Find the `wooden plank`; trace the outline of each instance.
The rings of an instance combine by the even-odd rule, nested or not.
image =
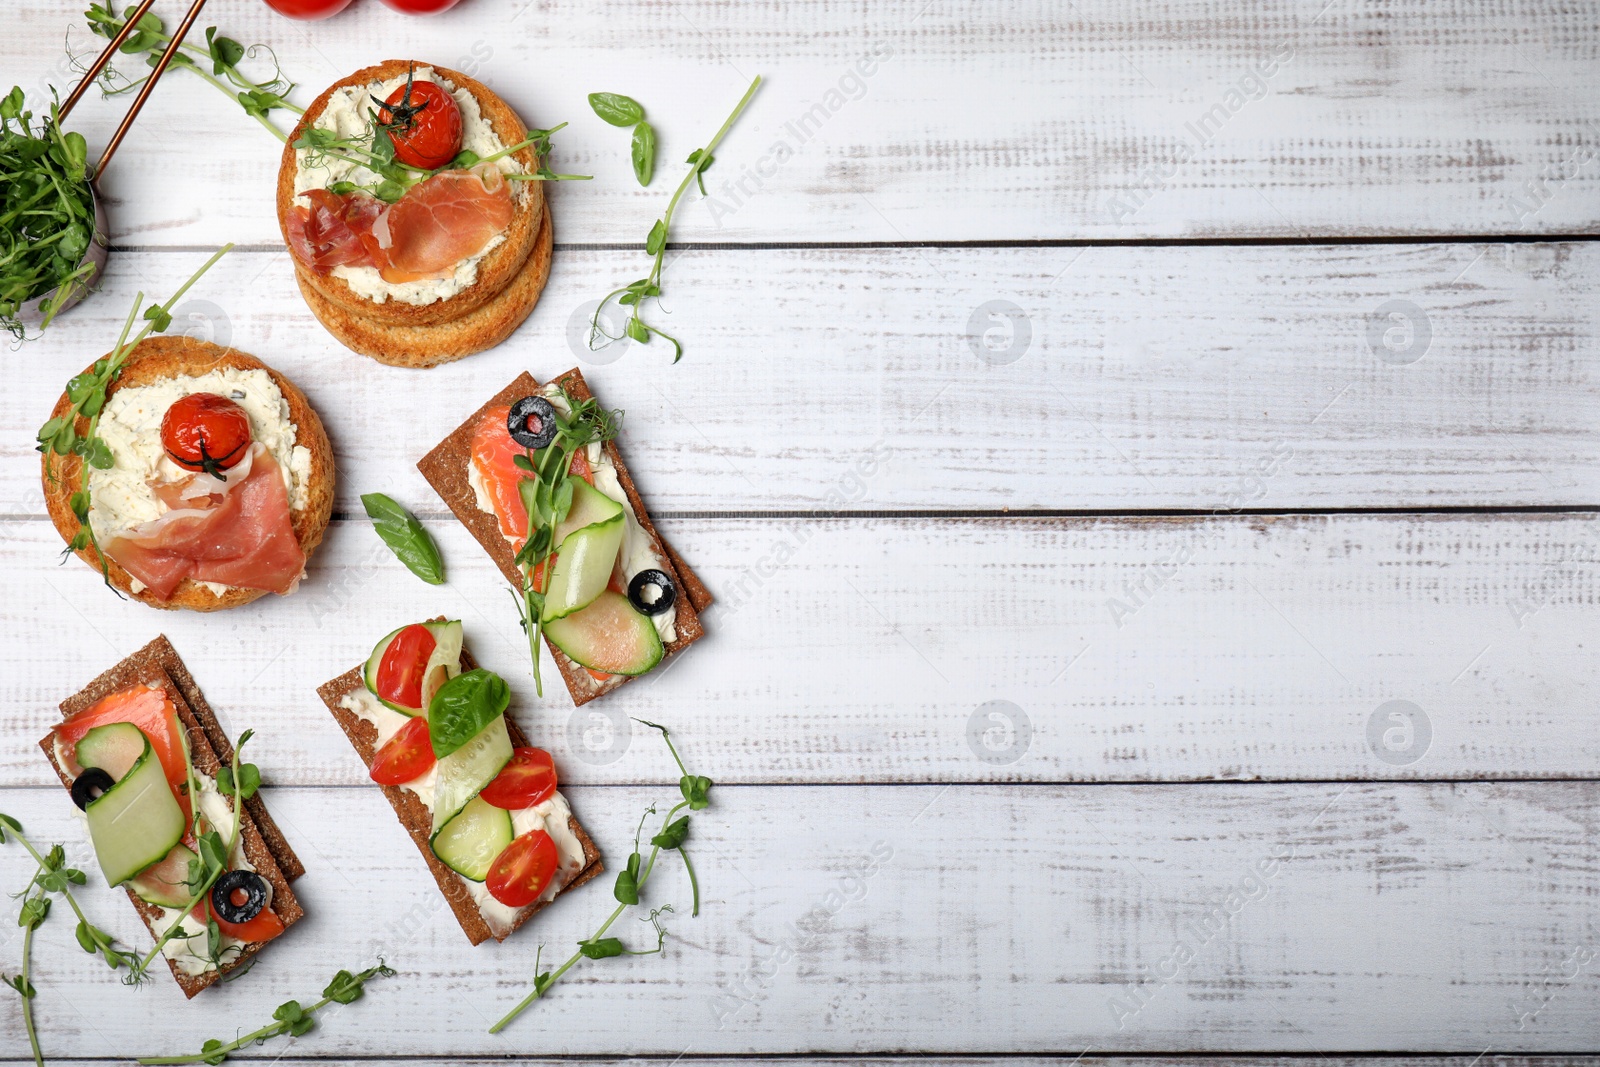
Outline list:
[[[0,656],[0,783],[37,785],[51,779],[31,743],[47,729],[56,700],[160,631],[169,634],[229,729],[258,728],[257,759],[280,781],[307,785],[360,783],[363,773],[312,689],[363,659],[375,640],[403,621],[444,613],[464,620],[474,654],[513,683],[519,721],[574,782],[652,782],[671,766],[627,716],[671,723],[715,780],[757,783],[1519,777],[1592,776],[1600,754],[1592,653],[1600,595],[1600,518],[1589,516],[1446,517],[1340,516],[1279,519],[773,522],[757,519],[678,520],[662,526],[720,598],[705,619],[710,637],[653,677],[577,712],[560,686],[534,698],[524,642],[502,578],[457,523],[428,522],[447,560],[449,585],[434,589],[409,576],[363,521],[335,522],[301,592],[212,618],[115,601],[87,566],[57,567],[58,538],[43,521],[11,523],[0,543],[0,602],[25,606]]]
[[[1318,1054],[1318,1063],[1334,1067],[1473,1067],[1474,1062],[1487,1067],[1594,1067],[1600,1057],[1589,1055],[1436,1055],[1394,1056]],[[940,1055],[935,1062],[950,1067],[1058,1067],[1074,1062],[1083,1067],[1180,1067],[1211,1062],[1211,1057],[1176,1054],[1128,1056],[1062,1053],[1054,1055]],[[927,1064],[929,1057],[878,1053],[851,1056],[835,1055],[730,1056],[698,1055],[692,1051],[676,1060],[697,1067],[777,1067],[781,1064],[802,1064],[806,1067],[866,1067],[870,1064],[898,1065]],[[406,1062],[421,1067],[488,1067],[505,1063],[504,1057],[461,1057],[439,1058],[408,1057]],[[1305,1061],[1300,1056],[1231,1054],[1227,1061],[1240,1067],[1300,1067]],[[315,1058],[315,1062],[326,1067],[356,1067],[370,1063],[370,1059],[330,1057],[315,1054],[308,1043],[305,1056],[296,1045],[280,1058],[285,1062]],[[565,1067],[573,1062],[572,1058],[553,1056],[533,1057],[518,1055],[516,1062],[527,1067]],[[73,1061],[83,1067],[108,1067],[125,1061],[84,1059]],[[618,1057],[617,1062],[643,1064],[655,1062],[646,1057]],[[0,1059],[0,1063],[33,1063],[30,1059]]]
[[[632,0],[610,4],[470,5],[437,18],[409,21],[366,3],[325,24],[293,24],[256,5],[235,5],[217,19],[239,41],[272,44],[302,103],[347,72],[396,53],[466,69],[487,81],[536,126],[572,122],[556,139],[560,170],[596,175],[595,181],[557,191],[558,241],[642,242],[691,149],[706,142],[756,73],[768,83],[720,152],[706,202],[684,210],[677,234],[698,241],[865,241],[1594,232],[1600,224],[1600,133],[1591,104],[1600,92],[1600,34],[1588,5],[1415,6],[1401,11],[1373,0],[1318,5],[1280,0],[1240,13],[1207,0],[1169,0],[1133,9],[1109,0],[1062,5],[1036,0],[998,10],[978,2],[816,3],[784,10],[699,0],[668,6]],[[220,94],[181,72],[155,95],[106,180],[119,244],[278,243],[271,203],[278,144]],[[21,5],[0,42],[0,64],[39,101],[74,79],[58,46],[70,25],[78,52],[99,48],[82,28],[80,0]],[[652,189],[638,189],[628,166],[628,137],[590,114],[584,95],[600,88],[631,93],[645,103],[660,135],[660,173]],[[121,101],[87,101],[72,118],[97,147],[123,113]]]
[[[664,956],[585,963],[510,1031],[493,1038],[485,1030],[531,982],[538,937],[557,957],[613,907],[603,884],[563,898],[511,942],[469,948],[374,789],[275,789],[270,802],[306,859],[307,918],[244,979],[187,1006],[165,981],[135,995],[73,944],[70,923],[53,916],[36,946],[39,1018],[53,1057],[173,1054],[265,1019],[282,999],[314,997],[332,971],[383,956],[401,971],[292,1052],[328,1056],[487,1056],[537,1048],[542,1055],[704,1055],[806,1051],[864,1052],[1311,1051],[1547,1052],[1595,1047],[1600,1034],[1593,899],[1600,787],[1595,783],[1042,787],[720,788],[690,837],[705,894],[701,917],[689,918],[686,879],[670,864],[646,890],[651,904],[676,903]],[[673,795],[666,779],[658,787],[574,789],[574,801],[610,856],[622,854],[642,807]],[[59,789],[0,790],[0,804],[45,842],[62,839],[83,855],[82,829]],[[118,933],[129,933],[128,909],[101,890],[84,892],[90,913]],[[10,1054],[19,1054],[16,998],[0,1001]],[[649,930],[625,918],[618,932],[634,944]],[[21,885],[24,864],[6,861],[6,882]],[[1181,942],[1193,957],[1165,966]],[[1131,1009],[1142,976],[1144,1005]]]
[[[689,347],[675,367],[661,344],[587,351],[587,303],[638,268],[633,253],[564,250],[539,309],[514,338],[492,352],[425,373],[384,367],[344,350],[308,315],[284,255],[233,252],[191,292],[176,327],[256,353],[301,383],[325,419],[341,468],[340,509],[356,511],[359,492],[389,489],[428,509],[436,506],[411,464],[482,400],[525,368],[542,378],[580,364],[604,403],[627,410],[623,448],[653,511],[985,509],[1187,509],[1596,505],[1600,495],[1600,304],[1600,244],[1076,249],[849,250],[690,252],[674,263],[670,324]],[[115,256],[108,290],[68,315],[13,362],[0,408],[0,512],[39,513],[30,447],[67,376],[113,344],[135,289],[166,297],[205,257],[192,252]]]

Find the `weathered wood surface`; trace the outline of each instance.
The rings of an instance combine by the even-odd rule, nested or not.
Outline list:
[[[676,903],[664,956],[586,963],[505,1035],[484,1032],[526,990],[540,937],[557,956],[613,907],[605,879],[563,900],[505,944],[470,949],[374,788],[272,789],[268,801],[309,867],[300,887],[309,915],[243,979],[186,1005],[168,981],[133,993],[72,942],[71,923],[52,918],[38,945],[38,1012],[54,1055],[99,1057],[178,1053],[266,1018],[282,999],[313,996],[333,970],[384,956],[404,973],[324,1025],[291,1056],[638,1054],[897,1051],[972,1052],[1409,1050],[1464,1053],[1593,1049],[1600,1040],[1594,912],[1600,803],[1596,783],[1324,785],[721,788],[690,838],[705,895],[701,917],[689,918],[686,878],[670,863],[646,889],[651,903]],[[572,800],[610,858],[623,856],[639,810],[674,793],[666,780],[656,788],[576,788]],[[60,789],[0,790],[0,803],[45,841],[63,839],[82,855],[82,829]],[[125,902],[85,890],[91,913],[122,934],[136,926]],[[6,1034],[19,1033],[16,998],[0,1001]],[[624,919],[619,933],[637,943],[649,928]],[[1128,988],[1148,975],[1141,1008]],[[1181,941],[1193,958],[1166,964]]]
[[[662,673],[577,712],[557,681],[543,701],[534,698],[525,645],[501,577],[455,521],[428,522],[446,557],[449,585],[435,589],[409,576],[362,520],[335,523],[300,592],[213,618],[116,601],[86,565],[56,566],[60,540],[44,521],[11,523],[0,543],[0,599],[33,606],[0,651],[0,783],[48,783],[48,768],[30,744],[53,722],[55,702],[160,631],[169,634],[231,730],[257,728],[256,758],[277,780],[307,785],[359,783],[362,770],[312,689],[358,662],[399,622],[441,614],[463,618],[474,653],[513,682],[518,720],[582,782],[655,782],[671,765],[627,715],[671,723],[718,780],[755,783],[1502,777],[1592,776],[1600,758],[1593,662],[1600,583],[1600,518],[1589,516],[1355,516],[1184,520],[674,520],[663,527],[721,599],[706,616],[711,635]]]
[[[536,125],[572,122],[556,139],[559,169],[597,177],[557,191],[558,241],[642,242],[691,149],[707,141],[756,73],[768,84],[720,152],[708,189],[715,202],[689,205],[677,231],[683,240],[776,242],[1594,232],[1600,224],[1600,129],[1592,104],[1600,92],[1600,50],[1593,4],[1394,5],[1381,0],[1281,1],[1245,7],[1184,0],[1132,7],[1114,0],[987,5],[983,1],[729,5],[710,0],[664,5],[635,0],[605,5],[475,0],[443,16],[412,23],[369,1],[324,24],[295,25],[250,2],[205,15],[242,42],[273,45],[301,104],[348,71],[402,53],[476,73]],[[279,241],[270,205],[279,144],[220,94],[181,71],[156,93],[107,178],[116,241],[144,246]],[[83,30],[81,0],[9,5],[0,66],[38,100],[74,82],[61,43],[92,53],[102,42]],[[660,133],[660,165],[653,189],[640,190],[629,171],[627,136],[590,113],[584,95],[600,89],[637,95]],[[122,114],[124,99],[85,102],[72,119],[97,147]]]
[[[342,349],[311,317],[293,283],[287,254],[233,252],[190,292],[176,327],[259,354],[305,387],[328,427],[340,462],[340,508],[358,511],[357,495],[378,488],[443,513],[411,465],[486,396],[527,368],[542,378],[580,364],[605,404],[627,410],[623,449],[653,510],[677,512],[1046,508],[1080,510],[1600,505],[1600,244],[1581,244],[1219,248],[699,251],[677,260],[669,325],[688,345],[676,367],[661,344],[587,351],[585,322],[594,299],[639,268],[633,252],[564,250],[534,316],[501,348],[431,372],[391,369]],[[108,290],[69,314],[10,363],[0,411],[0,513],[39,513],[32,438],[69,376],[112,344],[136,289],[164,300],[206,257],[192,252],[114,256]]]

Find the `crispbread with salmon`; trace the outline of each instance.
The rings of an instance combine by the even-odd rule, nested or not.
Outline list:
[[[459,319],[495,299],[522,274],[524,263],[535,248],[542,221],[547,213],[542,182],[512,182],[514,214],[503,242],[485,254],[478,263],[475,281],[452,296],[420,306],[391,298],[378,303],[354,291],[344,280],[332,274],[319,275],[295,263],[301,286],[315,291],[326,304],[376,322],[404,326],[432,325]],[[289,137],[282,154],[276,192],[277,214],[286,244],[290,241],[287,219],[295,198],[295,183],[299,168],[294,142],[320,117],[335,92],[351,86],[366,86],[404,75],[414,61],[390,60],[361,69],[329,86],[308,108]],[[481,113],[503,145],[509,146],[525,140],[529,131],[514,111],[485,85],[460,72],[419,62],[414,66],[430,68],[449,87],[466,90],[476,99]],[[538,168],[539,160],[530,145],[510,154],[529,173]]]
[[[519,272],[503,290],[486,303],[454,320],[432,324],[395,324],[353,312],[330,301],[312,284],[316,276],[296,265],[296,279],[309,308],[329,332],[347,348],[388,365],[415,368],[428,368],[492,348],[510,336],[535,308],[549,275],[553,250],[553,228],[547,211],[542,218],[537,242]]]
[[[426,479],[515,587],[521,589],[522,577],[511,545],[502,533],[496,516],[481,509],[468,477],[474,429],[489,409],[538,392],[540,385],[526,371],[482,405],[416,465]],[[660,535],[649,516],[614,440],[603,444],[638,522],[653,541],[665,569],[685,595],[678,597],[675,639],[664,643],[666,656],[682,650],[706,633],[699,616],[714,601],[708,588]],[[634,676],[617,674],[601,682],[559,649],[547,636],[545,641],[577,706],[619,687]],[[574,400],[588,400],[593,396],[580,370],[574,368],[555,379]]]
[[[430,844],[432,815],[416,794],[398,786],[380,785],[403,827],[415,844],[457,920],[473,946],[491,938],[502,941],[551,901],[539,902],[520,914],[511,927],[497,935],[487,924],[457,875],[434,854]],[[375,756],[376,727],[339,704],[346,695],[364,689],[363,669],[359,666],[317,688],[318,693],[370,772]],[[584,850],[584,867],[556,891],[557,897],[597,876],[605,869],[598,850],[574,815],[570,816],[568,826]],[[526,738],[508,715],[505,724],[514,747],[527,746]],[[459,666],[464,672],[476,668],[477,663],[463,647]]]
[[[83,689],[59,704],[64,722],[109,695],[143,683],[163,689],[170,698],[185,729],[195,772],[214,779],[220,767],[233,759],[233,748],[200,690],[170,642],[162,635],[93,680]],[[289,883],[304,873],[304,867],[271,817],[259,793],[243,803],[240,832],[243,849],[253,868],[273,885],[272,908],[287,928],[305,915]],[[236,969],[247,966],[267,942],[249,943],[238,956],[222,968],[191,976],[182,972],[175,961],[163,955],[176,981],[188,999]],[[160,937],[161,909],[140,899],[130,887],[124,890],[153,938]],[[57,757],[51,731],[39,744],[63,785],[70,790],[72,779]]]
[[[139,343],[127,356],[118,378],[107,387],[107,400],[122,388],[146,385],[177,376],[197,376],[219,368],[265,371],[288,402],[290,420],[296,427],[296,442],[310,452],[310,472],[305,484],[307,498],[301,508],[291,508],[290,520],[296,539],[308,559],[320,543],[330,519],[334,495],[334,462],[331,446],[319,417],[302,392],[289,379],[250,354],[185,336],[152,336]],[[266,594],[266,590],[233,587],[218,595],[191,578],[183,578],[170,598],[162,601],[149,590],[132,591],[132,576],[116,561],[106,557],[107,576],[112,585],[131,597],[159,608],[215,611],[249,603]],[[46,452],[42,458],[41,473],[47,511],[60,535],[69,543],[80,527],[69,500],[82,484],[83,460],[78,455],[56,456]],[[92,545],[75,553],[97,571],[101,565]],[[71,411],[71,399],[63,392],[52,412],[53,419]],[[88,433],[88,419],[81,417],[76,422],[80,436]]]

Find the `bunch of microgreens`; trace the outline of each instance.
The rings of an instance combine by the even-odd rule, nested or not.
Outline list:
[[[47,327],[61,307],[76,295],[95,266],[83,259],[96,235],[94,209],[86,168],[86,142],[80,133],[63,133],[59,125],[58,104],[52,101],[50,116],[34,128],[23,90],[16,86],[0,102],[0,326],[20,341],[26,334],[18,313],[24,303],[45,293],[54,293],[43,303],[41,328]]]
[[[330,1004],[348,1005],[363,996],[365,982],[375,977],[390,977],[397,973],[380,959],[377,965],[357,973],[341,970],[323,991],[321,999],[305,1007],[298,1000],[290,1000],[278,1006],[273,1013],[274,1022],[226,1042],[216,1039],[205,1040],[200,1053],[170,1057],[147,1057],[137,1060],[141,1065],[174,1065],[195,1063],[220,1064],[231,1054],[254,1044],[259,1045],[272,1038],[282,1036],[299,1037],[309,1032],[315,1025],[314,1015]]]
[[[560,396],[571,413],[565,415],[556,407],[556,439],[538,452],[528,449],[512,460],[524,474],[518,489],[529,520],[525,541],[513,559],[523,578],[520,594],[514,592],[522,627],[527,635],[537,693],[542,696],[539,645],[544,604],[550,578],[548,560],[559,546],[553,544],[555,527],[569,514],[574,490],[569,480],[572,455],[592,442],[605,442],[616,438],[624,412],[604,409],[593,397],[576,401],[562,389]]]
[[[228,96],[237,100],[247,113],[282,142],[287,138],[267,117],[274,110],[284,110],[299,116],[304,110],[285,99],[295,85],[284,77],[275,55],[268,46],[257,44],[248,48],[209,27],[205,47],[185,41],[174,55],[169,67],[190,70]],[[130,55],[144,55],[147,66],[154,68],[171,40],[160,17],[147,12],[118,51]],[[119,18],[110,0],[94,0],[84,14],[92,34],[109,39],[116,37],[137,8],[130,4]],[[149,76],[130,79],[109,63],[101,77],[103,91],[107,97],[137,90]],[[271,77],[258,82],[241,72],[238,65],[245,58],[254,59],[263,52],[270,58],[274,69]],[[79,65],[79,56],[71,55],[75,67]],[[209,60],[210,73],[202,64]]]
[[[592,351],[624,337],[647,344],[653,335],[661,336],[674,347],[673,363],[681,358],[684,348],[677,339],[644,320],[641,313],[645,300],[654,298],[659,302],[665,250],[674,214],[680,200],[692,183],[698,183],[702,196],[706,195],[702,174],[714,163],[713,153],[755,94],[763,79],[757,76],[731,114],[704,148],[696,149],[687,158],[690,168],[671,198],[664,214],[654,224],[648,234],[645,247],[653,262],[648,275],[606,295],[597,307],[592,318],[589,342]],[[619,305],[632,308],[622,335],[610,335],[600,324],[602,314],[614,298]],[[654,131],[650,135],[651,159],[654,152]],[[604,344],[596,344],[602,338],[606,338]],[[636,137],[635,152],[639,149]]]
[[[669,904],[653,909],[643,921],[651,922],[657,935],[656,947],[642,950],[629,950],[619,938],[605,935],[626,909],[639,903],[640,893],[651,875],[661,850],[676,851],[684,861],[693,892],[693,915],[698,916],[700,900],[697,878],[684,846],[689,830],[690,816],[673,817],[685,808],[698,812],[708,807],[712,782],[708,777],[690,774],[672,743],[668,729],[662,725],[644,720],[635,720],[660,732],[682,774],[679,783],[682,799],[667,812],[658,831],[651,839],[652,849],[646,861],[640,853],[640,839],[645,819],[656,812],[654,804],[642,815],[632,851],[624,869],[619,871],[614,886],[614,895],[618,905],[592,936],[578,943],[578,950],[554,971],[537,971],[543,947],[536,953],[534,989],[505,1016],[490,1028],[491,1033],[499,1033],[536,1000],[542,998],[567,971],[582,959],[598,960],[626,955],[647,955],[661,952],[666,934],[660,919],[661,914],[674,911]]]
[[[23,996],[23,1016],[35,1063],[42,1066],[43,1062],[32,1013],[36,990],[31,981],[31,952],[34,932],[45,920],[51,909],[53,893],[64,898],[78,919],[75,938],[86,952],[99,954],[113,970],[135,964],[135,957],[117,947],[112,935],[90,923],[69,888],[86,884],[86,876],[82,871],[66,866],[64,849],[59,843],[42,855],[24,835],[21,822],[0,812],[0,845],[13,839],[22,845],[36,863],[36,871],[18,896],[23,902],[17,924],[24,929],[21,970],[16,976],[3,978],[4,984]]]
[[[80,487],[69,496],[69,506],[80,526],[68,543],[67,554],[92,547],[109,588],[109,566],[88,522],[90,506],[89,481],[92,469],[111,469],[115,463],[110,448],[97,433],[99,418],[110,386],[118,379],[128,354],[151,333],[167,331],[172,321],[171,309],[203,274],[234,246],[230,242],[214,254],[166,302],[143,309],[144,328],[130,341],[129,334],[142,309],[143,293],[138,293],[113,351],[67,382],[68,411],[45,422],[36,435],[36,449],[47,456],[46,475],[53,481],[60,477],[58,457],[77,456],[82,460]],[[76,426],[80,418],[87,419],[87,428],[81,434]]]
[[[309,125],[293,143],[294,148],[307,151],[306,166],[325,166],[331,159],[351,163],[372,173],[378,180],[366,185],[337,180],[328,186],[330,192],[341,196],[361,190],[389,203],[397,201],[411,188],[441,171],[468,169],[482,163],[492,163],[530,146],[539,162],[535,173],[517,173],[504,175],[510,181],[541,181],[590,180],[592,176],[555,173],[547,164],[552,135],[568,125],[563,123],[549,129],[532,130],[525,139],[485,157],[464,149],[445,166],[432,170],[411,165],[397,158],[391,132],[394,123],[386,124],[379,119],[379,110],[387,108],[386,103],[373,99],[378,108],[368,109],[368,128],[357,136],[341,137],[333,131]],[[409,101],[412,84],[412,71],[408,69],[406,91],[402,101]]]

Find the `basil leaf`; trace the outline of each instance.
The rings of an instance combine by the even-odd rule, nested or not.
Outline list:
[[[636,178],[641,186],[648,186],[653,178],[656,150],[656,138],[653,128],[648,122],[640,121],[634,128],[632,143],[632,164]]]
[[[430,742],[436,758],[443,759],[459,749],[484,728],[505,712],[510,700],[509,688],[501,677],[483,668],[476,668],[447,681],[433,696],[428,709]]]
[[[589,94],[588,99],[591,107],[600,118],[613,126],[626,127],[642,121],[644,117],[644,111],[641,105],[628,96],[618,94],[601,92]]]
[[[443,563],[434,542],[418,520],[402,506],[386,495],[379,493],[362,495],[361,501],[379,536],[414,575],[433,585],[443,584],[445,580]]]

